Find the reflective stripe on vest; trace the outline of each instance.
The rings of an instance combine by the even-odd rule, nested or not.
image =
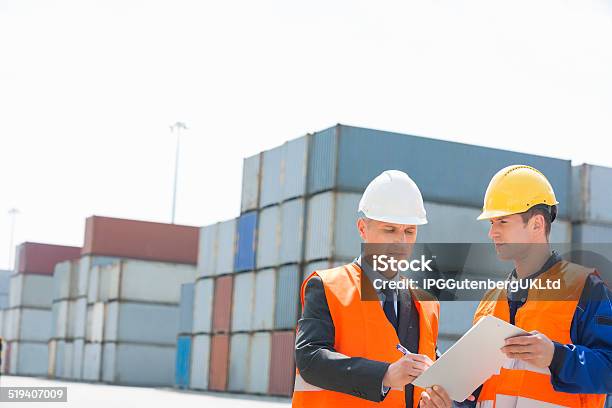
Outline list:
[[[361,286],[362,272],[357,264],[349,264],[336,268],[313,272],[302,284],[301,295],[302,309],[304,305],[304,294],[307,283],[313,276],[319,276],[322,280],[335,331],[335,351],[351,357],[361,357],[391,363],[402,357],[395,347],[400,342],[394,328],[388,321],[378,301],[361,301]],[[382,402],[377,403],[351,395],[322,389],[306,382],[296,369],[295,383],[292,406],[296,408],[330,408],[353,407],[357,408],[368,407],[405,407],[405,390],[391,389]],[[425,354],[435,361],[435,348],[438,331],[439,305],[431,296],[423,292],[411,292],[419,315],[419,354]],[[414,386],[413,408],[417,408],[422,389]],[[367,298],[376,299],[373,286],[364,284],[364,290],[371,290]]]
[[[606,395],[588,394],[573,394],[555,391],[551,383],[551,374],[548,368],[539,368],[527,362],[515,359],[507,359],[497,374],[489,378],[484,384],[478,400],[478,407],[485,408],[493,407],[498,408],[515,407],[536,408],[577,407],[600,408],[604,406]],[[539,289],[530,289],[526,303],[518,309],[515,318],[515,325],[527,331],[537,330],[552,340],[564,344],[572,343],[570,336],[571,325],[576,308],[587,278],[594,270],[561,260],[541,275],[539,279],[561,279],[562,289],[555,293],[555,300],[540,300],[549,298]],[[474,318],[474,323],[486,315],[492,315],[506,321],[510,321],[510,312],[507,299],[507,293],[503,290],[494,290],[487,293],[479,305]]]

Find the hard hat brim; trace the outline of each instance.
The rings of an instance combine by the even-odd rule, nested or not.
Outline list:
[[[506,211],[493,210],[491,211],[483,211],[477,218],[477,220],[488,220],[494,218],[507,216],[512,215],[517,213]]]
[[[366,218],[382,222],[386,222],[395,224],[410,225],[423,225],[428,223],[426,217],[406,217],[380,216],[367,214],[364,212]]]

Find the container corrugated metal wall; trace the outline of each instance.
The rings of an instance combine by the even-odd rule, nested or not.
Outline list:
[[[260,333],[262,332],[253,334],[251,341],[251,348],[248,357],[249,362],[248,367],[247,388],[246,386],[247,392],[260,394],[264,394],[268,391],[269,379],[271,337],[270,333]]]
[[[100,381],[102,372],[102,343],[85,343],[83,366],[83,379],[89,381]]]
[[[257,154],[246,158],[243,161],[242,191],[241,198],[241,212],[244,212],[257,209],[259,202],[260,174],[261,154]]]
[[[210,344],[210,335],[195,335],[193,338],[191,360],[190,388],[194,389],[205,390],[208,388],[209,376]]]
[[[179,388],[187,388],[189,385],[189,380],[191,356],[191,336],[179,336],[177,340],[175,374],[175,385]]]
[[[257,212],[250,212],[239,216],[237,228],[237,250],[234,265],[235,271],[239,272],[240,271],[251,270],[255,268],[256,228],[257,230]]]
[[[310,197],[308,211],[306,245],[306,254],[305,258],[307,261],[333,258],[344,259],[358,256],[360,251],[360,238],[356,226],[358,203],[362,195],[354,193],[343,193],[327,192]]]
[[[308,162],[307,163],[308,151],[308,147],[309,135],[286,142],[283,146],[284,150],[282,167],[283,171],[281,200],[287,200],[292,198],[304,196],[306,193],[306,186]]]
[[[220,334],[212,336],[211,345],[209,383],[209,389],[216,391],[225,391],[227,387],[227,381],[229,357],[229,335],[225,334]]]
[[[230,335],[231,337],[228,382],[228,391],[241,392],[246,391],[246,385],[248,373],[247,365],[248,357],[250,354],[250,341],[251,335],[244,333]]]
[[[607,223],[612,224],[612,200],[610,200],[610,185],[612,185],[612,168],[597,166],[586,164],[572,167],[572,219],[576,221],[598,223]]]
[[[75,309],[74,314],[74,338],[85,338],[86,327],[87,317],[87,300],[84,296],[75,301],[74,305]]]
[[[48,343],[41,343],[20,341],[18,342],[11,342],[10,346],[10,357],[9,361],[10,367],[10,374],[16,374],[28,376],[43,376],[47,374],[48,356]]]
[[[279,261],[280,241],[280,210],[279,206],[272,206],[262,210],[259,215],[258,237],[256,257],[258,269],[278,265]]]
[[[299,265],[296,264],[292,265],[286,265],[279,268],[277,276],[276,287],[274,321],[274,327],[276,330],[281,329],[290,329],[294,328],[297,322],[297,317],[299,301],[299,292],[301,280],[301,271]]]
[[[253,321],[252,330],[271,330],[274,326],[275,294],[276,269],[265,269],[255,273],[255,292],[253,314],[252,312]]]
[[[214,275],[216,270],[217,256],[217,250],[218,240],[217,240],[219,224],[217,223],[200,228],[197,273],[198,277]]]
[[[197,261],[198,245],[198,231],[197,227],[105,217],[93,216],[86,219],[84,246],[81,252],[84,255],[90,254],[111,256],[176,263],[185,263],[195,265]]]
[[[168,345],[175,346],[178,330],[178,306],[157,304],[130,303],[113,301],[105,304],[107,308],[104,325],[104,340],[118,342],[142,342],[144,338],[148,344]]]
[[[409,174],[420,188],[425,200],[477,207],[481,206],[485,191],[492,176],[503,167],[514,164],[524,164],[533,166],[543,172],[554,187],[557,198],[561,204],[559,208],[561,219],[569,216],[570,161],[426,138],[362,128],[339,125],[333,128],[314,134],[309,165],[309,193],[315,193],[329,189],[362,192],[369,182],[384,170],[391,169],[402,170]],[[329,133],[338,132],[337,149],[333,149],[333,138]],[[406,161],[405,152],[420,152],[409,160]],[[440,166],[431,166],[432,156],[439,163],[444,163]],[[337,164],[328,159],[335,154],[337,158]],[[478,157],[478,160],[465,160],[465,157]],[[471,180],[466,185],[465,180]]]
[[[232,275],[218,277],[215,283],[213,306],[213,332],[218,333],[228,333],[230,328],[230,324],[232,300],[233,279]]]
[[[280,202],[282,187],[282,178],[281,180],[282,169],[283,145],[269,150],[262,153],[261,180],[260,199],[259,206],[263,207]]]
[[[91,256],[88,255],[81,257],[78,267],[77,288],[78,286],[77,293],[78,297],[83,296],[88,296],[90,282],[90,271],[97,266],[106,266],[119,261],[119,258],[107,256]]]
[[[295,370],[294,358],[295,348],[295,339],[293,330],[283,332],[273,332],[271,342],[271,349],[275,351],[271,355],[269,388],[268,393],[274,395],[291,396],[293,391],[294,376]]]
[[[219,223],[218,236],[217,259],[215,271],[217,275],[220,274],[231,273],[233,270],[236,242],[235,240],[236,236],[236,219],[232,219]]]
[[[84,355],[84,339],[77,339],[74,341],[73,352],[74,352],[73,357],[73,361],[72,378],[77,379],[82,379],[82,366]]]
[[[208,278],[198,280],[195,284],[193,312],[193,333],[210,333],[212,329],[212,313],[213,303],[214,283],[214,279]]]
[[[250,331],[252,326],[252,316],[254,304],[254,300],[255,272],[238,273],[234,278],[232,317],[231,322],[232,332],[246,331]]]
[[[10,282],[9,307],[23,307],[46,308],[51,308],[53,297],[53,277],[48,275],[35,275],[17,274],[12,276]]]
[[[53,300],[59,300],[68,299],[70,296],[71,270],[71,261],[65,261],[57,264],[55,267],[53,278]]]
[[[139,386],[172,386],[174,382],[175,346],[165,346],[145,344],[125,343],[105,343],[103,358],[102,379],[108,383]]]
[[[179,307],[180,311],[179,324],[179,334],[183,334],[192,333],[193,323],[194,295],[195,283],[185,283],[181,285],[181,294]]]
[[[294,199],[296,200],[286,201],[281,206],[281,225],[280,229],[281,233],[280,250],[280,264],[295,263],[302,261],[303,236],[304,218],[304,199]]]

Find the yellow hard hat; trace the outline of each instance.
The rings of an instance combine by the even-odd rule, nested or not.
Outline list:
[[[543,174],[535,168],[525,165],[511,165],[500,170],[492,178],[486,191],[484,200],[483,211],[477,219],[482,220],[522,213],[539,204],[544,204],[549,206],[558,205],[552,186]]]

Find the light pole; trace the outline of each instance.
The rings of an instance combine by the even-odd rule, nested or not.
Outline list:
[[[175,166],[174,180],[173,191],[172,212],[171,221],[173,225],[175,222],[176,199],[177,189],[178,172],[179,164],[180,140],[181,130],[186,130],[188,129],[184,122],[177,122],[170,126],[171,132],[175,132],[176,130],[177,136],[176,143]]]
[[[19,214],[19,210],[15,208],[11,208],[8,212],[9,215],[11,219],[10,237],[9,242],[9,250],[8,257],[9,265],[9,269],[13,269],[13,261],[12,257],[13,253],[13,245],[14,239],[15,223],[17,214]]]

